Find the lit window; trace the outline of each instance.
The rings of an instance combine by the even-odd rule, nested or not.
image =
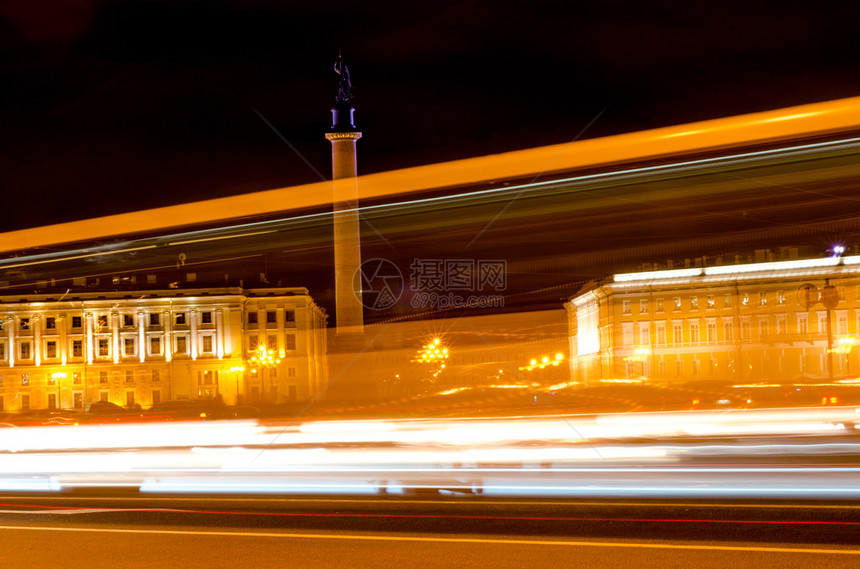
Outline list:
[[[629,300],[623,300],[622,303],[622,313],[625,314],[630,314],[631,312],[631,301]]]
[[[21,331],[22,330],[29,330],[30,326],[30,319],[28,318],[21,318],[19,322]]]
[[[663,298],[657,298],[656,301],[656,311],[658,312],[662,312],[664,311],[663,304]]]
[[[698,299],[695,295],[690,298],[690,306],[692,310],[698,309]]]
[[[761,292],[760,295],[760,305],[763,306],[767,304],[767,296],[765,292]]]
[[[82,340],[72,340],[72,356],[76,358],[83,357]]]
[[[270,350],[277,350],[277,337],[271,335],[267,337],[267,348]]]
[[[680,310],[681,308],[681,298],[679,297],[674,297],[673,301],[675,310]]]
[[[99,357],[108,357],[110,354],[109,343],[109,339],[98,339],[98,353]]]
[[[647,314],[649,306],[648,305],[648,300],[644,299],[640,299],[639,308],[639,312],[642,314]]]
[[[21,381],[21,385],[24,386],[29,386],[29,381],[30,379],[29,374],[22,374]]]
[[[712,310],[715,306],[715,299],[713,295],[708,295],[707,298],[707,308]]]
[[[778,291],[777,294],[777,300],[778,304],[785,304],[786,300],[784,291]]]

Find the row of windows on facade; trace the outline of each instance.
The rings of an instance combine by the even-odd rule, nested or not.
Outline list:
[[[719,304],[715,295],[709,295],[702,297],[695,295],[687,298],[687,310],[697,310],[703,307],[707,309],[715,309],[719,307],[724,308],[733,308],[733,295],[726,294],[721,296],[723,301]],[[767,292],[761,292],[756,296],[746,293],[740,295],[740,305],[744,307],[759,306],[767,306],[772,300],[778,305],[783,305],[787,303],[785,291],[777,291],[773,300]],[[684,310],[683,297],[679,296],[673,296],[670,301],[671,310]],[[625,299],[621,301],[622,313],[631,315],[634,302],[632,299]],[[638,299],[639,313],[644,314],[649,313],[650,299]],[[664,312],[666,302],[665,298],[654,298],[655,312]],[[840,300],[844,300],[842,291],[840,287]]]
[[[689,364],[692,377],[701,375],[704,367],[710,377],[716,375],[719,369],[718,361],[714,359],[702,360],[704,359],[695,358],[687,362],[678,358],[674,362],[674,377],[684,377],[687,364]],[[825,370],[827,365],[825,354],[797,354],[797,369],[801,374],[806,373]],[[651,376],[651,367],[650,362],[624,361],[627,377],[634,377],[638,375]],[[774,363],[772,371],[782,372],[786,370],[788,356],[780,353]],[[657,377],[669,377],[669,362],[660,359],[657,363]],[[834,359],[835,372],[844,372],[848,370],[850,365],[847,357]],[[763,371],[767,372],[767,360],[762,360]]]
[[[684,344],[684,327],[687,331],[687,343],[695,344],[703,342],[700,332],[700,323],[692,320],[685,321],[673,321],[670,328],[673,344]],[[704,341],[709,343],[726,342],[733,342],[735,338],[735,327],[733,319],[722,319],[723,337],[718,337],[718,325],[716,320],[707,322],[704,331],[706,335]],[[802,337],[810,334],[807,313],[797,313],[796,318],[796,334]],[[847,313],[838,313],[836,319],[836,336],[845,336],[849,334]],[[633,335],[634,329],[633,323],[621,323],[622,345],[634,345]],[[650,322],[638,322],[639,342],[643,344],[651,344]],[[655,344],[660,345],[667,345],[666,323],[658,322],[655,325]],[[759,339],[772,338],[769,334],[769,321],[765,316],[757,321],[756,327]],[[741,340],[752,341],[753,326],[751,321],[744,319],[741,323]],[[788,328],[785,315],[779,315],[776,319],[776,336],[788,336]],[[827,332],[827,317],[825,312],[818,312],[817,330],[820,335]],[[860,318],[858,318],[858,330],[860,330]]]
[[[73,395],[73,409],[82,409],[84,399],[83,392],[75,392]],[[20,394],[20,409],[25,411],[30,409],[30,394]],[[57,409],[57,395],[52,393],[47,395],[47,409]],[[150,399],[152,406],[161,402],[161,394],[160,390],[152,390]],[[135,404],[135,392],[131,390],[126,392],[126,398],[125,400],[126,406],[131,407]],[[99,401],[109,401],[109,396],[108,391],[99,391]],[[5,411],[5,401],[3,396],[0,396],[0,411]]]
[[[107,338],[97,338],[96,343],[96,357],[107,358],[111,357],[111,340]],[[129,357],[137,357],[137,338],[123,338],[123,355]],[[32,358],[31,342],[27,340],[18,340],[18,358],[22,360],[28,360]],[[149,337],[148,356],[162,356],[162,337]],[[58,358],[58,342],[54,340],[44,340],[44,358],[49,359]],[[188,353],[188,336],[176,336],[173,355],[182,355]],[[214,354],[213,347],[214,337],[210,335],[202,335],[200,349],[203,354]],[[71,358],[83,358],[83,340],[79,339],[70,340]],[[285,350],[290,351],[296,351],[296,334],[286,334],[285,339]],[[277,350],[277,336],[268,335],[266,339],[267,348],[271,350]],[[257,335],[250,335],[248,351],[254,351],[259,343]],[[0,342],[0,360],[6,360],[6,340]]]
[[[200,311],[199,316],[199,325],[213,325],[213,315],[211,311]],[[173,325],[178,326],[188,325],[188,318],[185,312],[173,313]],[[150,327],[160,327],[162,322],[161,313],[154,312],[148,314],[148,322]],[[122,315],[122,327],[135,328],[135,315],[126,313]],[[58,317],[48,315],[45,319],[45,330],[57,329]],[[105,328],[109,326],[109,319],[107,314],[98,314],[96,318],[96,327]],[[83,327],[83,316],[76,315],[71,317],[71,329],[79,329]],[[22,317],[18,319],[19,330],[29,330],[31,326],[31,317]],[[266,323],[277,324],[277,311],[266,311]],[[247,324],[258,324],[258,313],[253,311],[247,313]],[[295,322],[295,311],[290,310],[284,312],[284,322]],[[0,331],[4,326],[4,319],[0,318]]]
[[[148,380],[152,383],[158,383],[161,379],[160,369],[150,370],[125,370],[124,379],[126,384],[133,384],[137,380]],[[60,376],[53,374],[46,377],[45,382],[47,386],[57,386],[59,380],[68,377],[65,373]],[[213,371],[202,371],[200,383],[204,385],[214,384]],[[109,384],[109,372],[101,369],[98,373],[98,384]],[[82,385],[84,380],[81,372],[72,372],[71,385]],[[20,386],[29,387],[31,378],[28,372],[20,375]],[[268,377],[272,379],[278,379],[278,368],[273,368],[268,371]],[[287,377],[296,377],[297,368],[290,366],[287,370]],[[6,376],[0,374],[0,386],[6,385],[5,381]]]

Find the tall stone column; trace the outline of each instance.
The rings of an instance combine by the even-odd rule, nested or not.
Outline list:
[[[332,143],[333,203],[333,232],[335,279],[336,319],[336,332],[338,336],[363,336],[363,307],[360,300],[360,279],[356,278],[361,262],[360,235],[358,205],[356,142],[361,136],[361,132],[356,130],[325,133],[326,138]]]

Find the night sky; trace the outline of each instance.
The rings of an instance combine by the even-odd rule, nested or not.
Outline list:
[[[8,230],[311,182],[329,174],[329,144],[324,138],[338,81],[332,67],[340,47],[352,74],[357,119],[365,137],[359,142],[361,173],[570,141],[586,128],[585,138],[844,97],[860,95],[857,11],[845,11],[848,2],[645,2],[434,2],[412,7],[401,1],[292,3],[261,0],[156,1],[72,0],[2,1],[0,10],[0,190],[4,197],[0,225]],[[284,143],[259,115],[263,116],[297,151]]]

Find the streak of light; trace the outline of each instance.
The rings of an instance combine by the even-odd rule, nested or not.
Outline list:
[[[516,179],[546,172],[550,163],[554,172],[720,149],[829,133],[848,132],[860,126],[860,98],[856,97],[796,107],[581,141],[571,144],[557,145],[373,174],[358,178],[359,200],[435,189],[483,183],[493,180]],[[40,246],[162,230],[177,227],[276,213],[273,204],[293,203],[295,209],[318,207],[330,203],[331,181],[260,192],[17,231],[0,234],[0,251],[15,251]]]
[[[205,238],[201,238],[183,241],[169,242],[166,246],[176,246],[218,240],[234,238],[240,238],[273,233],[277,231],[273,229],[269,230],[233,235],[216,236]]]

